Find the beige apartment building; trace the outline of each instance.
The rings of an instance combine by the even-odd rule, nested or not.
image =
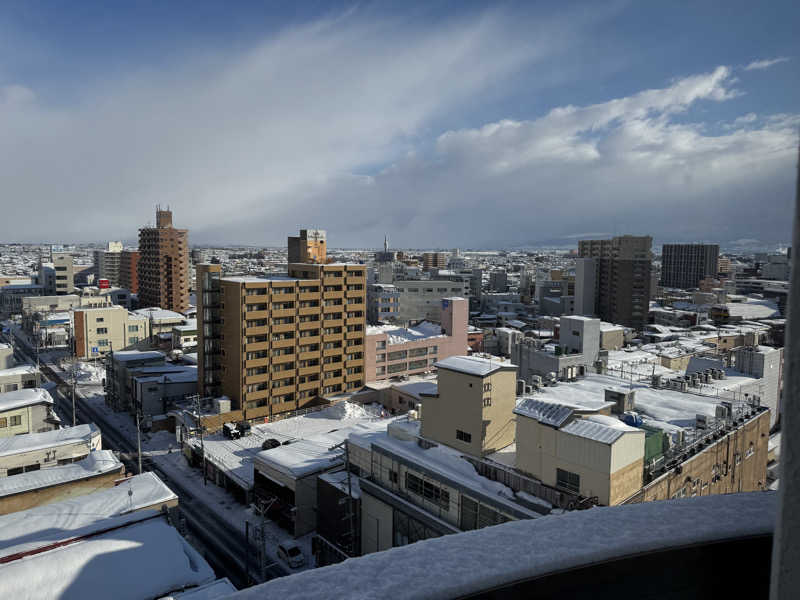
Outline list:
[[[149,337],[149,321],[146,317],[132,313],[120,306],[113,305],[105,307],[75,309],[73,313],[73,334],[75,341],[75,353],[78,358],[93,358],[103,356],[114,350],[121,350],[134,346]]]
[[[157,307],[182,313],[189,309],[189,265],[188,230],[173,228],[172,211],[156,209],[156,227],[146,227],[139,230],[138,293],[140,307]]]
[[[307,230],[300,230],[300,236],[288,236],[288,263],[310,263],[323,264],[327,262],[326,233],[324,230],[315,229]]]
[[[41,388],[24,388],[0,394],[0,438],[16,436],[22,434],[47,432],[59,428],[60,422],[53,409],[54,402],[49,392]]]
[[[423,406],[421,436],[437,441],[477,457],[493,453],[513,443],[515,436],[514,410],[517,366],[496,357],[464,356],[453,356],[435,363],[438,370],[438,394],[426,397]]]
[[[74,283],[74,266],[72,253],[59,253],[55,252],[51,254],[55,272],[55,291],[57,295],[71,294],[75,288]]]
[[[222,277],[219,265],[197,264],[198,298],[198,375],[201,393],[206,396],[228,395],[233,410],[242,410],[244,418],[253,419],[302,408],[315,403],[321,398],[356,390],[364,385],[364,342],[366,326],[366,266],[352,264],[295,263],[289,265],[289,277],[266,278],[250,277]]]

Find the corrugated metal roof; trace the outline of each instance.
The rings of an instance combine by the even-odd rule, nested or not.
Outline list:
[[[577,419],[561,429],[561,431],[596,441],[607,444],[612,444],[627,431],[623,429],[606,425],[586,419]]]
[[[531,398],[527,398],[518,404],[513,412],[520,415],[535,419],[539,422],[556,427],[561,427],[569,418],[573,413],[572,409],[563,405],[549,402],[545,402]]]

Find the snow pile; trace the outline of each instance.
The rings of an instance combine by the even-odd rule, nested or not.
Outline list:
[[[66,365],[64,371],[70,379],[73,375],[78,384],[87,385],[101,385],[106,375],[105,368],[101,363],[99,364],[79,361],[75,363]]]

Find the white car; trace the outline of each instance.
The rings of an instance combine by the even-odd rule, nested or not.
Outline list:
[[[302,566],[307,562],[299,546],[294,541],[286,541],[279,544],[277,548],[277,554],[279,558],[287,563],[292,568],[296,568]]]

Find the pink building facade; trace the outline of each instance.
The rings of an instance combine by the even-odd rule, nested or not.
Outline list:
[[[468,350],[467,330],[468,326],[468,300],[458,297],[442,299],[441,325],[424,321],[411,328],[399,328],[395,326],[379,326],[367,328],[365,343],[365,382],[376,381],[405,375],[418,374],[434,370],[433,363],[451,356],[464,355]]]

